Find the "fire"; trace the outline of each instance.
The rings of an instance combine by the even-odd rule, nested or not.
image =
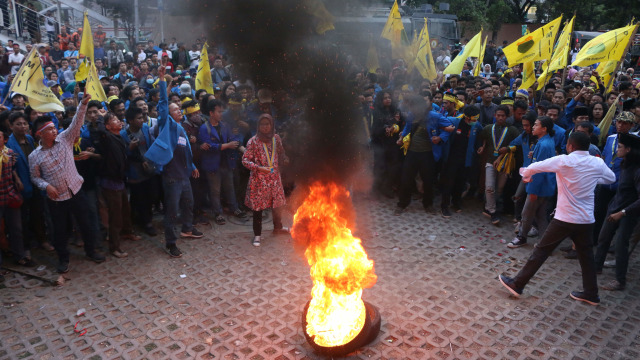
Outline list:
[[[374,270],[374,262],[368,258],[359,238],[353,237],[348,226],[353,215],[352,205],[349,193],[345,188],[334,183],[324,183],[316,182],[309,188],[309,194],[294,216],[292,235],[295,240],[306,247],[305,255],[311,268],[310,272],[313,282],[312,297],[306,317],[307,324],[306,333],[320,346],[331,347],[346,344],[355,338],[363,328],[365,320],[365,307],[361,297],[363,288],[373,287],[377,279]]]

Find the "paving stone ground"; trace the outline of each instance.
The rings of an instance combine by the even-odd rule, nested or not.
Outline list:
[[[205,239],[178,241],[184,257],[171,260],[163,250],[162,235],[123,245],[130,258],[118,259],[111,257],[99,266],[86,260],[76,247],[65,285],[56,287],[44,281],[9,272],[0,295],[0,359],[321,359],[306,342],[301,327],[301,311],[310,297],[311,283],[308,267],[301,252],[295,250],[290,237],[272,236],[266,230],[262,247],[253,248],[250,223],[242,225],[235,218],[226,225],[204,228]],[[531,246],[510,250],[500,240],[509,241],[513,235],[511,222],[504,218],[502,227],[496,227],[480,214],[481,206],[473,202],[464,212],[446,220],[438,215],[427,215],[416,200],[401,217],[393,217],[394,201],[357,196],[358,226],[354,229],[374,263],[378,281],[374,288],[364,290],[363,298],[380,309],[383,325],[376,341],[348,357],[355,359],[640,359],[640,263],[635,256],[630,263],[628,288],[622,292],[601,292],[602,305],[595,307],[569,299],[568,292],[582,288],[578,261],[564,259],[559,251],[553,254],[528,286],[522,299],[511,298],[496,279],[497,273],[514,274],[530,254]],[[46,279],[55,279],[53,256],[37,251],[34,258],[48,269],[33,273]],[[613,270],[606,269],[599,282],[613,277]],[[73,331],[76,324],[78,330],[87,329],[82,337]],[[79,308],[87,309],[83,316],[75,316]]]

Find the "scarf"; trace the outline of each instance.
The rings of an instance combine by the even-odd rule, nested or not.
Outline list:
[[[0,174],[2,174],[2,168],[3,164],[8,164],[10,159],[9,150],[10,149],[6,146],[4,146],[2,150],[1,152],[0,150],[0,160],[1,158],[0,165]]]
[[[267,144],[271,143],[275,135],[274,122],[272,116],[268,114],[261,114],[258,120],[258,128],[257,135],[256,135],[260,141]],[[270,134],[265,134],[261,133],[259,129],[260,123],[263,119],[267,119],[269,122],[271,129]]]

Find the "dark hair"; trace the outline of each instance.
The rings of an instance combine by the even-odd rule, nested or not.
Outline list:
[[[517,100],[519,101],[515,101],[513,107],[514,111],[517,109],[521,109],[526,111],[528,108],[528,103],[522,100]]]
[[[546,116],[542,116],[536,119],[539,121],[542,127],[546,128],[547,132],[547,134],[551,137],[555,136],[554,125],[555,125],[553,121],[550,117]]]
[[[222,102],[221,101],[216,99],[212,99],[207,102],[207,114],[205,115],[210,115],[210,112],[214,111],[216,107],[220,107],[222,108],[224,107]]]
[[[102,109],[102,103],[100,101],[96,100],[90,100],[87,105],[87,111],[89,108],[96,107],[99,109]]]
[[[111,101],[108,106],[110,111],[115,112],[115,108],[121,104],[124,104],[124,101],[121,99],[115,99]]]
[[[124,88],[120,94],[120,99],[124,100],[125,101],[130,100],[131,95],[133,90],[135,89],[134,86],[129,85]]]
[[[532,110],[528,111],[523,115],[522,120],[524,120],[529,121],[531,125],[537,120],[538,116],[536,111],[530,111]]]
[[[587,129],[589,135],[591,135],[593,133],[594,127],[592,123],[588,121],[581,121],[575,125],[576,129],[577,127],[581,127]]]
[[[194,100],[189,100],[191,101],[184,102],[180,108],[184,110],[190,107],[195,106],[199,104],[198,101]]]
[[[627,81],[622,81],[618,86],[618,91],[623,91],[633,87],[632,83]]]
[[[47,115],[42,115],[44,116],[40,116],[34,120],[32,128],[34,138],[37,130],[44,124],[48,122],[52,121],[52,119],[51,117]]]
[[[455,96],[460,95],[464,96],[465,102],[468,98],[468,94],[464,91],[457,91],[455,94]]]
[[[157,94],[159,94],[159,89],[155,88],[154,89],[150,89],[148,93],[148,95],[149,99],[150,99]]]
[[[561,109],[558,105],[554,104],[552,104],[547,108],[547,112],[549,110],[557,110],[558,112],[559,115],[561,111]]]
[[[595,105],[599,104],[602,106],[603,110],[603,119],[606,114],[608,110],[608,105],[604,102],[594,102],[596,103],[591,103],[589,107],[589,116],[592,121],[594,120],[593,111]]]
[[[28,117],[22,112],[14,112],[10,114],[8,119],[10,124],[13,125],[16,120],[20,118],[24,118],[28,123]]]
[[[195,99],[198,99],[202,93],[204,93],[208,92],[204,89],[200,89],[195,92]]]
[[[143,110],[140,108],[132,105],[126,110],[125,114],[125,118],[128,123],[129,123],[134,120],[137,115],[142,114],[143,114]]]
[[[130,102],[130,106],[137,104],[138,101],[142,101],[146,102],[146,99],[144,97],[140,96],[135,98]]]
[[[207,104],[210,100],[210,98],[214,96],[213,94],[209,94],[207,93],[200,102],[200,107],[202,115],[203,114],[209,115]]]
[[[506,77],[502,77],[498,79],[498,82],[505,85],[507,87],[509,87],[510,83],[509,79],[505,78]]]
[[[589,135],[585,134],[586,133],[578,132],[575,131],[570,134],[568,141],[568,143],[573,145],[576,149],[576,150],[583,151],[588,151],[591,143]]]
[[[554,92],[554,96],[557,93],[561,93],[564,95],[562,96],[566,98],[567,94],[564,90],[560,89],[556,89]]]
[[[115,114],[111,112],[107,112],[103,118],[103,122],[105,127],[111,118],[115,118],[118,121],[120,121]]]
[[[510,114],[510,110],[508,106],[506,105],[499,105],[496,109],[494,113],[502,110],[507,118]]]
[[[180,98],[180,95],[174,92],[171,92],[168,96],[168,100],[171,100],[171,98],[176,97]]]
[[[431,92],[428,90],[423,90],[425,91],[421,91],[420,94],[423,97],[428,97],[431,101],[433,97],[432,96]]]

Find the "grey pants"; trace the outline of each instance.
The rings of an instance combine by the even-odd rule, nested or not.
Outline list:
[[[535,200],[531,200],[531,196],[527,195],[524,207],[522,213],[522,220],[518,232],[518,238],[523,241],[527,241],[527,235],[531,228],[535,219],[540,234],[544,233],[548,225],[547,215],[546,210],[549,197],[539,197]]]
[[[499,172],[495,168],[492,163],[485,163],[485,176],[486,174],[485,183],[485,209],[492,213],[496,212],[497,208],[496,202],[501,196],[505,186],[507,180],[508,174],[506,173]]]

